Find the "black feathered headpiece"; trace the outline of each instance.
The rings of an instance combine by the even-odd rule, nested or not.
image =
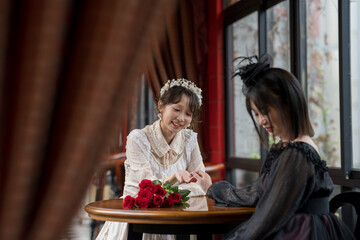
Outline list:
[[[241,78],[244,84],[243,88],[243,92],[245,93],[247,89],[256,84],[258,78],[261,74],[272,66],[273,61],[272,57],[268,54],[263,54],[260,58],[259,60],[256,55],[249,57],[239,57],[233,60],[235,61],[240,60],[236,69],[233,75],[233,77],[238,76]]]

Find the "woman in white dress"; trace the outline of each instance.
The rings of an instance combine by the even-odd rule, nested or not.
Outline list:
[[[143,179],[167,181],[181,189],[187,189],[191,191],[190,196],[197,196],[206,194],[205,190],[211,185],[211,179],[209,175],[204,172],[205,170],[197,139],[197,134],[188,128],[196,119],[199,114],[202,103],[201,89],[195,86],[195,84],[185,79],[178,79],[174,80],[170,80],[162,87],[158,104],[159,118],[160,119],[142,129],[136,129],[130,132],[127,138],[126,150],[125,173],[125,182],[123,196],[130,195],[134,197],[139,192],[139,184]],[[108,221],[104,225],[96,239],[99,240],[110,240],[127,239],[128,233],[128,223],[112,222]],[[148,234],[144,233],[142,239],[174,239],[174,235]]]

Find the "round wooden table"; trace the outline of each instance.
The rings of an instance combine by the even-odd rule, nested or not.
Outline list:
[[[152,208],[142,209],[138,208],[128,209],[122,209],[123,199],[118,199],[99,201],[91,203],[85,206],[85,210],[88,214],[90,218],[103,221],[111,221],[126,222],[130,223],[130,231],[142,233],[175,234],[197,234],[199,239],[209,239],[212,234],[223,234],[228,232],[240,223],[249,219],[255,208],[243,207],[221,207],[213,205],[213,200],[201,195],[200,197],[191,197],[189,201],[182,206],[174,206],[170,208]]]

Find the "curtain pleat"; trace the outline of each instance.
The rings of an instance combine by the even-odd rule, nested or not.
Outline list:
[[[207,50],[207,23],[206,10],[207,8],[206,1],[198,1],[184,0],[178,2],[176,14],[165,13],[166,31],[166,38],[154,43],[153,50],[153,59],[148,66],[147,79],[155,97],[155,101],[159,96],[160,88],[168,79],[179,78],[186,78],[201,86],[206,74],[206,66],[205,66]]]
[[[0,2],[2,15],[0,25],[0,45],[5,47],[0,49],[0,95],[1,99],[0,118],[0,152],[1,156],[0,171],[0,239],[28,239],[35,240],[60,239],[62,232],[76,211],[89,183],[95,167],[106,149],[112,131],[117,124],[125,121],[127,100],[132,95],[134,82],[145,69],[146,64],[151,58],[150,46],[153,41],[162,37],[164,8],[171,13],[177,1],[159,0],[154,1],[133,0],[75,1],[57,0],[47,1],[43,0],[13,1]]]

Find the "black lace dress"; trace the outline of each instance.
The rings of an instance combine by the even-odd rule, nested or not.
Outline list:
[[[333,184],[328,172],[325,161],[321,161],[320,157],[312,146],[303,142],[294,142],[282,147],[275,147],[271,148],[260,172],[259,178],[250,186],[238,189],[225,181],[216,182],[209,188],[207,195],[214,200],[216,205],[227,206],[251,206],[256,207],[254,213],[250,219],[236,227],[233,231],[226,235],[224,239],[243,239],[247,240],[258,239],[316,239],[320,240],[333,239],[355,239],[352,233],[339,218],[328,212],[328,198],[333,189]]]

